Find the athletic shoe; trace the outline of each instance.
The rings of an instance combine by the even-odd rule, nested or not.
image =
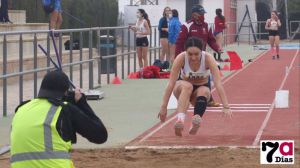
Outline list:
[[[272,56],[272,59],[275,60],[275,56]]]
[[[280,58],[278,54],[277,57],[278,60]]]
[[[209,107],[219,107],[220,105],[220,103],[213,101],[209,101],[207,105]]]
[[[200,116],[198,115],[194,115],[192,121],[192,127],[190,129],[189,134],[193,135],[197,135],[196,134],[200,126],[201,120],[202,120]]]
[[[179,120],[177,120],[174,126],[175,131],[175,135],[178,136],[182,137],[180,136],[182,136],[182,132],[184,128],[184,124],[183,121]]]

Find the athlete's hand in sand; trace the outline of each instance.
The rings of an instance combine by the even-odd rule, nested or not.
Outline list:
[[[160,122],[165,122],[167,115],[167,108],[165,107],[161,107],[159,114],[158,112],[158,118],[162,121]]]
[[[230,108],[223,108],[222,111],[225,117],[232,118],[232,112]]]

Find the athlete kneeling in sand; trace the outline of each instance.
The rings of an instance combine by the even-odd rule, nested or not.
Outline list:
[[[190,37],[185,44],[185,52],[183,52],[177,56],[172,67],[169,83],[168,84],[163,97],[163,101],[158,116],[163,123],[166,119],[167,113],[167,105],[172,92],[172,90],[178,101],[178,105],[176,110],[177,114],[177,120],[174,126],[176,136],[182,136],[182,132],[184,128],[184,121],[186,113],[189,107],[190,103],[194,106],[194,115],[192,121],[192,126],[189,131],[189,134],[194,135],[197,133],[201,121],[211,95],[208,85],[208,79],[211,71],[214,80],[215,86],[221,99],[223,106],[223,112],[226,116],[231,117],[232,113],[228,104],[227,98],[223,87],[221,81],[219,74],[219,70],[215,61],[213,57],[209,54],[201,50],[203,46],[202,40],[196,37]]]

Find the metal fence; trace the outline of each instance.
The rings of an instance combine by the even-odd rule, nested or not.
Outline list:
[[[58,50],[61,60],[63,60],[63,69],[69,76],[70,80],[74,80],[75,76],[74,73],[77,72],[76,78],[79,78],[74,83],[81,88],[90,89],[100,86],[104,84],[109,84],[112,76],[119,76],[124,80],[128,74],[137,70],[137,56],[135,42],[134,44],[135,34],[126,27],[94,27],[96,28],[74,29],[67,29],[54,31],[59,35],[55,40],[58,44]],[[38,48],[39,42],[44,43],[47,54],[55,58],[49,30],[39,30],[36,31],[0,32],[0,44],[2,43],[2,50],[0,56],[0,83],[2,94],[0,92],[0,99],[2,99],[2,115],[7,116],[8,112],[8,108],[12,103],[8,101],[16,101],[14,106],[24,101],[24,92],[32,89],[32,94],[26,97],[37,97],[39,80],[48,71],[54,68],[48,57],[44,56]],[[160,49],[157,31],[157,27],[153,26],[149,40],[149,47],[148,58],[150,63],[159,57]],[[64,39],[69,41],[69,50],[64,50]],[[73,46],[75,37],[79,46],[75,51]],[[24,82],[29,80],[32,84],[29,88],[24,86]],[[18,84],[13,88],[11,92],[8,91],[9,86]],[[109,45],[111,35],[114,39],[113,44]],[[7,98],[13,93],[14,100]],[[113,49],[109,46],[112,46],[115,52],[109,52]],[[77,57],[75,61],[74,54]],[[113,65],[113,73],[111,71]],[[9,111],[13,111],[12,107]],[[103,65],[107,67],[102,68]]]
[[[59,53],[63,62],[63,68],[73,82],[81,88],[88,89],[92,89],[110,83],[112,77],[118,76],[124,79],[132,72],[137,71],[137,56],[135,42],[135,34],[126,27],[96,27],[94,28],[58,30],[54,31],[60,35],[54,40],[58,43]],[[44,56],[38,48],[38,44],[42,44],[46,47],[47,55],[54,57],[54,53],[49,30],[39,30],[37,31],[0,32],[0,45],[2,42],[2,47],[0,47],[0,87],[2,87],[0,94],[0,108],[3,116],[7,116],[8,112],[12,112],[14,107],[28,98],[37,97],[39,81],[46,72],[55,68],[51,64],[49,58]],[[160,45],[157,27],[153,25],[149,39],[149,47],[148,58],[150,64],[160,56]],[[240,42],[242,36],[247,37],[249,44],[252,43],[251,38],[253,34],[247,29],[239,34],[225,30],[224,35],[224,45],[226,46],[231,43],[236,42]],[[258,39],[263,39],[262,36],[269,34],[262,28],[266,22],[251,22],[255,30],[254,36]],[[234,27],[236,32],[241,24],[237,23],[229,22],[228,25]],[[69,40],[69,50],[63,50],[63,42]],[[295,24],[299,25],[300,21],[291,21],[290,25]],[[297,30],[290,30],[291,35]],[[77,48],[72,46],[77,43]],[[115,51],[111,52],[112,48]],[[212,23],[211,27],[214,27]],[[8,91],[9,87],[11,91]]]

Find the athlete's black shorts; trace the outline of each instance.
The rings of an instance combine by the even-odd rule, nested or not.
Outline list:
[[[209,83],[205,83],[207,84],[197,85],[193,85],[193,92],[199,88],[199,87],[204,86],[210,88],[209,85]]]
[[[136,46],[139,47],[148,47],[149,44],[148,39],[147,37],[140,37],[136,38]]]
[[[269,36],[279,36],[279,31],[277,30],[269,30]]]

